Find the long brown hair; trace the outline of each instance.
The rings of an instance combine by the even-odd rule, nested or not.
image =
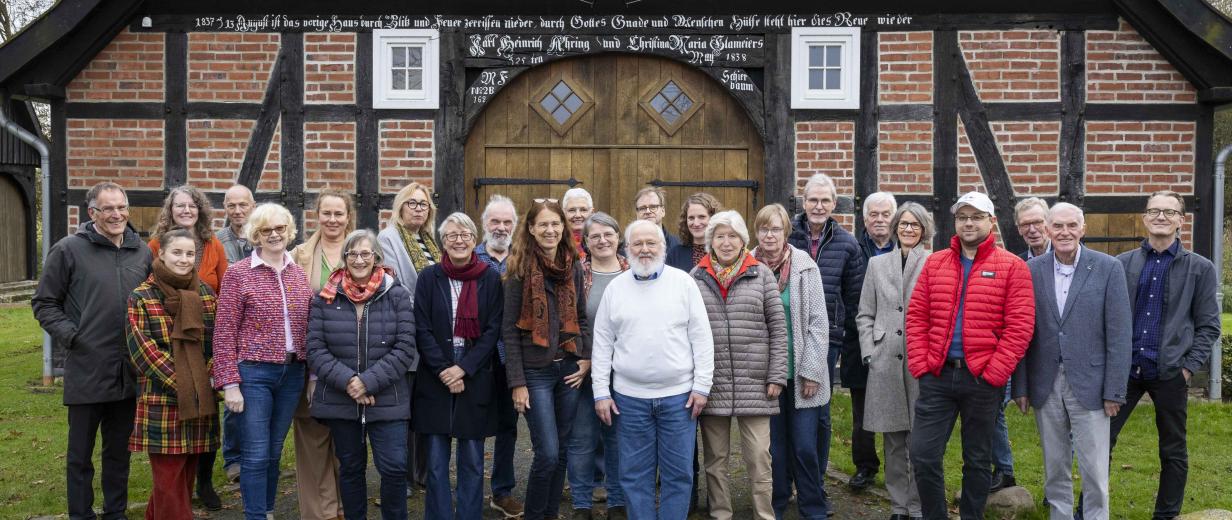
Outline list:
[[[530,231],[536,218],[543,210],[548,210],[554,213],[560,218],[562,226],[560,243],[556,249],[556,257],[552,261],[557,265],[564,265],[566,260],[578,261],[577,245],[573,244],[572,233],[567,231],[565,214],[559,203],[552,199],[540,199],[532,202],[516,230],[508,263],[508,270],[505,275],[506,278],[523,279],[530,271],[532,262],[536,261],[536,251],[540,248]]]
[[[189,185],[181,185],[170,190],[163,204],[158,216],[158,221],[151,235],[157,237],[179,226],[174,222],[173,213],[174,200],[177,194],[186,194],[197,207],[197,220],[193,227],[190,231],[199,245],[203,245],[209,243],[213,237],[212,222],[212,206],[208,198],[198,189]]]
[[[694,205],[698,205],[704,207],[710,216],[722,210],[722,205],[715,197],[705,192],[698,192],[688,196],[685,200],[680,211],[678,227],[682,244],[686,246],[693,246],[693,238],[691,232],[688,227],[687,216],[689,206]]]

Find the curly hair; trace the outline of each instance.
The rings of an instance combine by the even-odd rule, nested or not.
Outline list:
[[[205,194],[195,187],[188,185],[181,185],[170,190],[161,207],[156,225],[151,235],[156,237],[161,236],[169,230],[180,227],[173,219],[173,208],[176,195],[180,194],[187,195],[197,207],[197,219],[191,231],[198,243],[203,244],[209,243],[213,237],[212,222],[211,224],[213,207]]]
[[[680,240],[683,245],[691,247],[694,245],[692,234],[688,227],[687,216],[689,205],[699,205],[706,209],[709,215],[712,216],[723,209],[721,203],[713,196],[708,193],[702,192],[698,192],[688,196],[685,200],[681,207],[678,224]]]

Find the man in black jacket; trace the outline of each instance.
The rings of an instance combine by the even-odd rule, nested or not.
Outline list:
[[[831,216],[838,201],[834,182],[826,174],[815,174],[804,185],[803,213],[796,217],[789,243],[798,249],[809,252],[816,262],[822,276],[830,327],[829,336],[830,344],[828,360],[832,382],[839,353],[843,353],[843,384],[856,375],[849,370],[862,366],[856,320],[866,264],[859,242]],[[857,454],[858,450],[853,447],[853,458],[858,468],[849,485],[862,490],[872,484],[879,467],[874,446],[870,445],[867,451],[872,453],[873,460],[871,464]],[[828,462],[831,428],[828,410],[822,416],[818,444],[821,467],[825,468]]]
[[[130,459],[127,444],[134,422],[136,386],[125,337],[128,294],[148,276],[152,253],[128,223],[128,202],[124,190],[117,184],[105,181],[91,188],[87,195],[89,222],[84,223],[76,233],[59,240],[50,250],[31,306],[42,328],[65,350],[63,403],[68,407],[67,490],[68,511],[70,519],[93,519],[93,450],[96,433],[102,429],[102,488],[104,496],[103,518],[123,518],[127,507],[127,486]]]

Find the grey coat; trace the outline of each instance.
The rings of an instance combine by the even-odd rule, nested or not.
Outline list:
[[[730,285],[726,299],[722,298],[717,281],[705,270],[695,267],[691,273],[698,285],[706,307],[714,341],[714,363],[713,382],[707,405],[701,414],[716,416],[763,416],[779,414],[778,399],[768,399],[766,393],[767,384],[786,385],[786,323],[781,297],[776,281],[767,266],[758,264],[749,267]]]
[[[859,333],[861,359],[868,359],[869,377],[865,400],[864,429],[874,432],[898,432],[910,430],[913,421],[915,402],[918,396],[918,383],[908,370],[906,355],[905,317],[908,303],[928,254],[924,247],[914,247],[909,252],[904,266],[900,249],[870,259],[864,279],[856,322]]]
[[[394,270],[397,281],[407,289],[410,294],[414,294],[418,277],[417,273],[399,233],[392,221],[377,236],[383,259],[383,264]],[[415,355],[411,361],[409,372],[416,372],[419,364],[419,356]]]
[[[822,406],[830,402],[832,384],[827,362],[829,346],[828,335],[829,330],[827,309],[824,303],[824,288],[819,269],[809,254],[790,245],[785,245],[791,255],[791,270],[788,281],[792,360],[795,368],[794,386],[795,408],[802,409]],[[803,397],[804,379],[821,384],[818,392],[811,398]]]
[[[1125,403],[1132,349],[1132,322],[1123,267],[1115,258],[1083,246],[1081,250],[1062,314],[1057,311],[1053,253],[1033,258],[1027,263],[1032,276],[1037,310],[1035,331],[1025,356],[1018,366],[1012,378],[1012,394],[1014,398],[1027,396],[1035,409],[1043,406],[1052,392],[1056,375],[1062,364],[1066,380],[1079,404],[1089,410],[1102,410],[1104,400]]]

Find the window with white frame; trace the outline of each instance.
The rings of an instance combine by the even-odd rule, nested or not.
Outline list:
[[[819,27],[815,28],[792,28],[791,105],[792,109],[854,109],[859,107],[859,97],[860,27]]]
[[[428,29],[406,29],[402,30],[373,30],[373,108],[432,109],[439,108],[438,84],[439,80],[439,31]]]

